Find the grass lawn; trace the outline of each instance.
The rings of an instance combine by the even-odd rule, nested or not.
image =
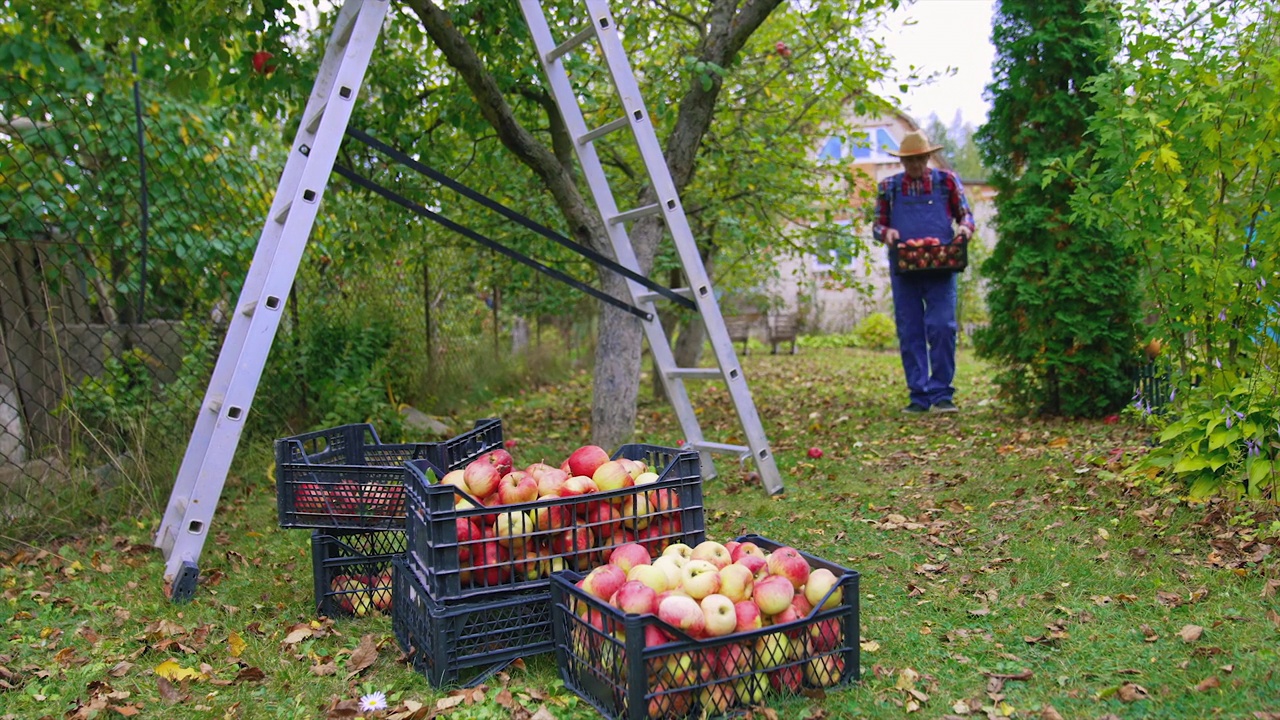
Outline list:
[[[1142,451],[1149,433],[1133,424],[1020,419],[1000,413],[984,365],[962,353],[957,415],[909,417],[896,354],[806,349],[796,356],[750,355],[743,363],[788,488],[784,496],[769,499],[729,460],[705,487],[708,537],[721,541],[754,532],[856,569],[862,574],[863,682],[835,692],[780,701],[755,717],[815,718],[1280,718],[1280,554],[1274,549],[1280,526],[1268,508],[1223,503],[1189,506],[1173,493],[1123,481],[1117,473]],[[202,584],[193,603],[175,607],[162,598],[160,554],[148,547],[158,517],[124,518],[107,531],[38,550],[26,547],[0,566],[0,718],[294,718],[355,717],[352,700],[376,690],[389,695],[392,717],[590,718],[596,713],[562,688],[551,656],[533,657],[490,678],[480,691],[436,691],[403,663],[387,617],[315,622],[308,531],[277,529],[269,447],[242,447],[201,561]],[[518,464],[559,459],[588,439],[590,378],[472,408],[459,422],[500,416]],[[724,440],[737,426],[726,392],[712,383],[695,388],[707,436]],[[664,404],[644,402],[637,441],[671,445],[680,433]],[[810,446],[822,448],[822,459],[807,458]]]

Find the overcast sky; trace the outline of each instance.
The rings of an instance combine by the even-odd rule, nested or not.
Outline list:
[[[879,88],[881,95],[899,101],[905,111],[923,125],[933,112],[949,126],[958,110],[966,121],[976,127],[985,120],[989,105],[983,98],[984,87],[991,81],[991,68],[995,53],[990,41],[994,0],[918,0],[890,15],[885,41],[888,50],[895,58],[895,69],[899,76],[905,78],[913,64],[922,75],[954,68],[955,73],[940,77],[929,85],[911,89],[904,95],[898,89],[899,79],[892,79]]]

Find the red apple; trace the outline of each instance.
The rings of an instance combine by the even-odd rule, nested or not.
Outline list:
[[[748,599],[735,603],[735,609],[736,623],[735,632],[744,632],[749,630],[758,629],[763,626],[762,617],[758,607],[753,600]]]
[[[738,562],[743,555],[753,555],[758,557],[763,560],[768,556],[759,546],[752,542],[748,541],[740,543],[730,550],[731,562]]]
[[[621,518],[612,504],[605,501],[594,501],[588,504],[586,519],[588,524],[597,538],[606,538],[612,536],[621,525]]]
[[[309,482],[299,484],[295,491],[295,511],[301,513],[325,513],[328,495],[324,487],[316,483]]]
[[[567,469],[562,466],[571,476],[581,476],[592,477],[599,466],[609,461],[608,453],[602,448],[594,445],[587,445],[578,448],[569,456],[565,462]]]
[[[607,492],[633,486],[635,481],[620,462],[611,460],[601,464],[592,474],[591,478],[601,492]]]
[[[480,541],[484,539],[484,534],[480,526],[469,518],[459,517],[455,522],[459,553],[459,565],[466,565],[470,560],[474,549],[478,548]]]
[[[677,595],[669,595],[659,603],[658,615],[660,619],[694,638],[698,638],[702,636],[705,626],[705,617],[699,603],[690,597]]]
[[[392,590],[393,584],[392,572],[388,569],[378,577],[373,585],[375,589],[372,594],[372,600],[374,608],[381,612],[386,612],[390,610],[392,606],[393,600]]]
[[[638,543],[624,543],[615,548],[609,556],[608,562],[619,567],[625,572],[629,572],[633,567],[651,564],[651,560],[648,551]]]
[[[472,554],[472,563],[473,567],[471,578],[475,584],[483,586],[494,586],[512,581],[512,568],[509,550],[495,540],[486,540],[480,547],[479,551]]]
[[[562,491],[569,478],[567,474],[558,469],[549,467],[539,475],[530,474],[535,478],[539,497],[559,496],[563,495]]]
[[[494,449],[482,456],[496,468],[501,476],[510,473],[513,468],[513,458],[507,450],[503,449]]]
[[[657,610],[657,592],[652,588],[639,581],[629,580],[620,587],[611,599],[611,604],[623,612],[633,614],[654,614]]]
[[[595,538],[589,529],[584,527],[577,527],[568,529],[553,536],[551,543],[551,551],[557,555],[563,556],[567,567],[580,571],[587,571],[595,565],[598,559],[598,555],[595,549]]]
[[[485,459],[481,458],[471,463],[464,468],[464,480],[472,497],[484,501],[496,492],[500,483],[502,476],[498,471],[496,467]]]
[[[615,565],[607,564],[595,567],[583,580],[582,590],[603,601],[607,602],[627,580],[625,571]]]
[[[809,448],[807,452],[809,458],[814,459],[818,459],[822,458],[824,454],[822,450],[818,447],[814,446]]]
[[[800,591],[807,582],[810,572],[810,567],[808,563],[798,551],[793,548],[784,546],[776,549],[766,558],[769,574],[782,576],[788,579],[792,584],[795,590]]]
[[[833,651],[840,645],[842,638],[842,632],[839,620],[833,618],[816,622],[809,626],[809,642],[814,653],[824,653]]]
[[[342,480],[337,486],[328,488],[328,505],[334,515],[359,515],[361,508],[361,486],[349,480]]]
[[[699,703],[705,714],[710,715],[723,715],[733,706],[737,703],[738,698],[733,681],[722,681],[703,687],[699,693]]]
[[[803,682],[804,674],[800,666],[792,665],[775,670],[769,673],[770,681],[776,691],[786,693],[795,694],[799,692]]]
[[[508,473],[501,477],[497,491],[500,503],[504,505],[511,505],[532,502],[539,497],[538,485],[531,475],[521,470],[516,470]]]
[[[748,554],[741,555],[735,563],[742,565],[752,571],[755,581],[758,582],[769,574],[768,571],[767,562],[764,557]]]
[[[772,617],[782,612],[791,606],[791,602],[795,594],[795,588],[787,578],[777,575],[771,575],[755,582],[753,597],[762,614]]]
[[[527,466],[525,470],[537,480],[540,480],[542,474],[549,470],[558,469],[553,466],[540,462],[535,462]]]
[[[558,530],[571,526],[572,520],[570,507],[562,504],[546,505],[539,505],[530,512],[536,531],[541,532],[552,530]]]

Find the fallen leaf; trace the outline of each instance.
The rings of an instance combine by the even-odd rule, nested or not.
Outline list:
[[[1178,631],[1178,635],[1184,642],[1189,643],[1197,642],[1203,634],[1204,628],[1193,624],[1188,624]]]
[[[286,636],[283,642],[286,644],[295,644],[303,640],[314,636],[314,629],[308,624],[302,623],[292,627]]]
[[[1144,641],[1149,643],[1156,642],[1159,638],[1158,634],[1147,624],[1141,624],[1140,629],[1144,636]]]
[[[436,703],[436,709],[440,711],[445,711],[462,704],[467,699],[462,696],[452,696],[439,699]]]
[[[235,632],[231,632],[228,637],[228,646],[231,657],[238,658],[247,646],[247,644],[239,634]]]
[[[141,711],[134,705],[125,705],[121,706],[110,706],[110,709],[125,717],[132,717],[138,715]]]
[[[337,670],[337,665],[332,661],[322,664],[312,665],[311,670],[312,674],[322,677],[336,674]]]
[[[1064,720],[1063,716],[1051,705],[1046,705],[1042,707],[1040,715],[1040,720]]]
[[[163,677],[157,677],[157,683],[160,697],[166,704],[171,705],[177,704],[188,700],[190,696],[173,685],[170,681]]]
[[[1182,599],[1178,594],[1164,591],[1157,591],[1156,596],[1156,600],[1158,604],[1168,607],[1176,607],[1182,604]]]
[[[265,680],[265,674],[261,669],[254,667],[246,667],[239,671],[235,679],[236,682],[255,682]]]
[[[977,607],[979,608],[970,609],[968,612],[970,615],[977,616],[982,616],[989,615],[991,611],[986,607]]]
[[[1143,687],[1134,683],[1124,683],[1118,689],[1117,694],[1122,701],[1127,702],[1133,702],[1149,698],[1149,692]]]
[[[117,678],[122,677],[130,671],[134,664],[126,661],[121,661],[112,667],[108,674]]]
[[[1216,676],[1211,676],[1198,683],[1195,687],[1196,691],[1201,692],[1220,687],[1221,683]]]
[[[870,641],[864,641],[860,643],[860,647],[861,651],[872,654],[878,652],[881,646],[877,641],[872,640]]]
[[[1280,629],[1280,613],[1278,613],[1273,609],[1269,609],[1265,615],[1266,618],[1278,629]]]
[[[170,659],[163,662],[154,669],[155,674],[171,681],[179,682],[183,680],[197,680],[202,677],[201,673],[197,671],[181,667],[174,659]]]
[[[365,634],[361,639],[359,645],[353,652],[347,664],[348,674],[348,679],[358,674],[372,665],[376,662],[378,655],[376,644],[372,634]]]
[[[549,711],[545,705],[539,708],[529,720],[556,720],[555,716]]]
[[[1280,579],[1269,579],[1264,584],[1261,595],[1264,599],[1269,598],[1277,594],[1280,589]]]

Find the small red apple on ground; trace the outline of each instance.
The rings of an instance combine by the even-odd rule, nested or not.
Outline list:
[[[815,446],[809,448],[807,452],[809,458],[814,459],[818,459],[822,458],[824,454],[821,448]]]

